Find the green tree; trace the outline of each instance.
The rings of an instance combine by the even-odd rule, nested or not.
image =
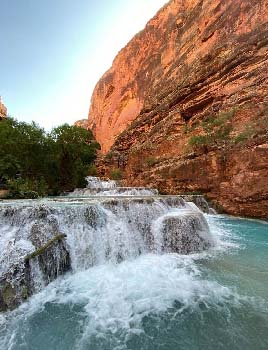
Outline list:
[[[89,167],[95,159],[97,154],[97,150],[101,148],[98,143],[94,140],[92,132],[89,130],[74,126],[70,126],[65,124],[52,130],[50,137],[54,142],[56,157],[58,166],[59,182],[59,187],[63,190],[67,191],[77,187],[81,187],[85,186],[85,178],[88,173]]]
[[[70,190],[76,187],[84,185],[84,178],[88,173],[89,166],[93,164],[100,146],[94,139],[91,131],[75,126],[63,125],[52,130],[51,134],[46,134],[44,130],[34,123],[29,124],[9,118],[0,122],[0,182],[7,184],[11,190],[23,197],[27,190],[37,192],[43,196],[47,194],[56,195],[63,191]]]
[[[34,178],[41,174],[43,164],[42,159],[42,155],[44,144],[46,138],[44,130],[37,126],[35,123],[29,124],[22,122],[18,122],[13,119],[9,118],[0,122],[0,175],[3,178],[13,178],[19,173],[24,177]]]

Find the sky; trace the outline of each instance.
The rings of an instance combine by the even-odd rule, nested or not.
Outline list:
[[[0,93],[10,115],[20,120],[29,122],[33,120],[48,131],[55,126],[65,123],[73,124],[77,120],[87,118],[91,95],[97,82],[111,65],[114,58],[120,49],[124,47],[133,36],[143,28],[150,18],[165,4],[167,0],[38,0],[0,0],[1,27],[0,52]]]

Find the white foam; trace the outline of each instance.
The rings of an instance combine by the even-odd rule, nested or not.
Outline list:
[[[205,214],[206,219],[208,223],[210,230],[211,233],[215,241],[214,249],[221,251],[225,251],[230,249],[241,248],[242,248],[241,243],[240,241],[239,243],[238,237],[230,230],[226,227],[224,227],[220,224],[219,220],[221,220],[222,216],[220,215],[216,215]]]
[[[17,310],[8,314],[10,331],[13,335],[20,331],[21,322],[26,322],[33,314],[42,312],[45,303],[62,304],[82,304],[87,317],[83,326],[82,339],[78,340],[77,347],[81,349],[84,342],[90,343],[90,337],[105,337],[106,333],[113,334],[119,331],[123,337],[127,337],[130,332],[142,332],[142,321],[144,317],[154,313],[160,314],[172,307],[175,301],[181,305],[176,312],[180,313],[187,309],[198,310],[201,303],[219,306],[230,299],[234,302],[234,296],[230,290],[217,283],[203,279],[199,270],[191,257],[181,257],[175,254],[156,255],[148,254],[131,261],[125,261],[118,265],[108,264],[94,267],[85,271],[76,273],[57,280],[49,285],[40,293],[34,296]],[[2,338],[2,345],[7,343],[7,337]],[[238,298],[235,302],[239,303]]]

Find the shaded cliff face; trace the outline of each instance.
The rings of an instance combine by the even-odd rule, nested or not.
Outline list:
[[[249,216],[268,217],[268,191],[267,187],[268,165],[267,135],[268,131],[268,2],[264,0],[185,0],[173,0],[163,7],[147,25],[117,56],[112,67],[97,84],[92,99],[89,118],[89,123],[102,147],[104,153],[111,149],[110,155],[102,165],[103,172],[108,172],[111,167],[121,167],[128,184],[145,184],[149,183],[160,186],[163,192],[173,193],[180,191],[202,191],[222,206],[227,212]]]

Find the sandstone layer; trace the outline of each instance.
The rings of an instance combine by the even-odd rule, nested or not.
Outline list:
[[[93,93],[89,116],[89,124],[102,148],[103,153],[110,151],[101,167],[106,174],[114,167],[120,168],[128,185],[148,185],[159,186],[163,193],[191,192],[196,191],[204,193],[229,213],[268,218],[268,40],[268,1],[262,0],[173,0],[163,7],[147,25],[143,31],[137,34],[115,59],[112,67],[100,80]],[[197,138],[203,136],[203,143]]]
[[[88,128],[88,119],[82,119],[77,121],[73,124],[76,126],[79,127],[86,129]]]
[[[1,95],[0,97],[0,120],[6,118],[7,116],[7,110],[6,106],[2,103]]]

